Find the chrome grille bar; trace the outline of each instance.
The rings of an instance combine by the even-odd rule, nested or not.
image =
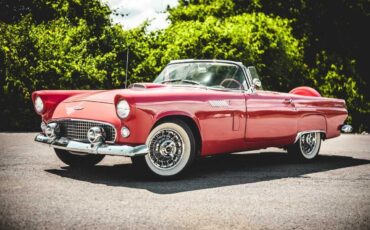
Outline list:
[[[66,137],[70,139],[79,141],[84,142],[89,142],[87,138],[87,134],[88,130],[92,127],[102,127],[104,130],[106,134],[106,141],[109,142],[114,142],[116,137],[116,131],[113,125],[106,123],[95,121],[82,120],[72,119],[68,119],[64,120],[60,120],[52,121],[58,123],[60,126],[61,135],[62,137]]]

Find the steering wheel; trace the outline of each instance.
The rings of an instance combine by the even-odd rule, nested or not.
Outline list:
[[[219,85],[225,88],[228,88],[223,85],[227,82],[232,82],[237,83],[238,87],[237,89],[243,89],[243,88],[242,84],[238,81],[234,79],[230,78],[225,78]]]

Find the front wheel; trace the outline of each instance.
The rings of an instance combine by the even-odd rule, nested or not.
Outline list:
[[[318,132],[311,132],[307,133],[301,134],[297,142],[290,146],[288,146],[288,154],[293,157],[300,160],[307,161],[315,159],[318,155],[320,150],[321,142],[321,134]]]
[[[60,149],[54,149],[54,150],[58,158],[64,163],[72,167],[85,167],[94,166],[94,165],[99,163],[105,156],[106,155],[101,155],[83,154],[75,153]]]
[[[194,159],[196,151],[196,144],[194,136],[190,128],[185,122],[178,120],[174,120],[172,121],[164,122],[155,127],[150,133],[147,139],[146,144],[149,150],[148,154],[143,157],[138,157],[132,158],[132,162],[136,167],[144,166],[154,175],[162,177],[172,177],[177,176],[185,171],[190,166]]]

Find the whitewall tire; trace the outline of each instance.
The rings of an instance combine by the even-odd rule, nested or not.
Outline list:
[[[288,154],[293,157],[299,159],[299,160],[308,161],[315,159],[318,155],[320,150],[321,144],[321,133],[319,132],[308,132],[300,135],[300,136],[296,143],[288,147]]]
[[[172,177],[180,175],[190,166],[194,159],[196,151],[196,144],[193,133],[187,124],[180,120],[171,120],[159,124],[151,131],[147,139],[146,144],[149,150],[148,154],[141,158],[136,157],[132,158],[133,163],[137,165],[145,163],[145,165],[149,171],[156,176],[163,177]]]

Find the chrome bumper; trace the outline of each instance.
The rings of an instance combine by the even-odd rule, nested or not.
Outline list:
[[[56,139],[50,138],[42,134],[38,134],[35,138],[36,142],[47,144],[54,148],[63,149],[69,151],[90,154],[97,154],[106,155],[123,156],[130,157],[141,156],[146,155],[148,151],[146,145],[135,146],[135,147],[124,145],[113,145],[102,143],[93,144],[80,142],[61,137],[62,138]]]

